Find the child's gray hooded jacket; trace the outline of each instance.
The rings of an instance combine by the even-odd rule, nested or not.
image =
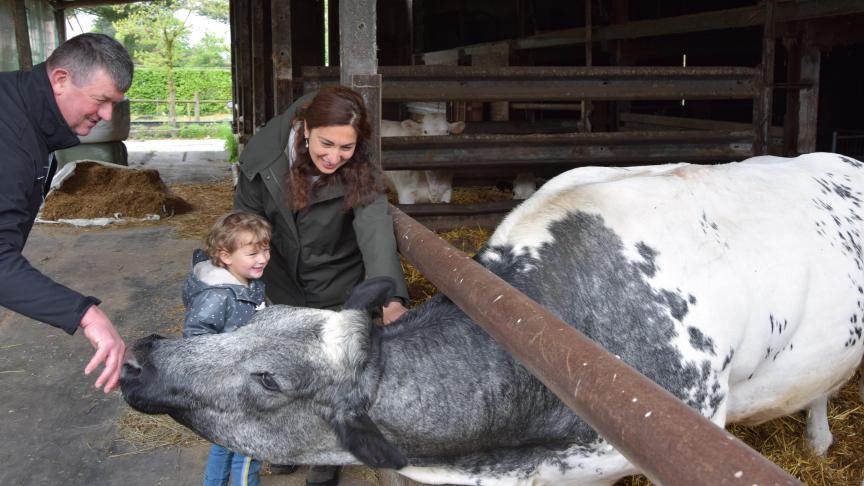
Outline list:
[[[192,270],[187,277],[183,291],[183,302],[186,309],[183,336],[188,337],[205,334],[216,334],[232,331],[246,324],[257,309],[265,307],[264,284],[260,279],[251,280],[249,288],[242,284],[226,269],[213,265],[203,250],[198,249],[193,252]]]

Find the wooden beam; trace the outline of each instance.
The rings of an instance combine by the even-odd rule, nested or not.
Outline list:
[[[776,0],[764,0],[765,16],[765,21],[763,33],[760,96],[758,102],[758,108],[754,117],[756,139],[754,143],[754,151],[756,155],[764,155],[769,153],[769,129],[772,123],[773,107],[773,90],[775,59],[775,22]]]
[[[58,7],[53,9],[54,15],[55,27],[56,29],[58,42],[63,43],[67,38],[65,12],[62,7]]]
[[[377,74],[376,5],[375,0],[339,0],[340,59],[341,59],[340,83],[345,86],[352,86],[352,76],[359,74],[363,75]]]
[[[138,3],[146,2],[151,0],[65,0],[63,1],[57,2],[57,6],[64,9],[75,8],[82,8],[117,5],[121,4]]]
[[[802,47],[800,71],[801,81],[809,82],[812,87],[799,91],[798,129],[797,152],[802,153],[808,153],[816,150],[818,109],[820,78],[821,54],[820,50],[807,42],[805,37],[805,43]]]
[[[757,69],[741,67],[546,67],[405,66],[381,66],[379,70],[383,78],[383,101],[542,101],[613,100],[751,99],[758,96],[757,83]],[[303,67],[304,92],[337,82],[338,68]]]
[[[426,136],[412,137],[389,137],[382,140],[382,167],[387,170],[458,169],[474,170],[478,168],[523,167],[545,166],[572,167],[580,165],[608,165],[665,163],[684,160],[696,163],[710,163],[740,160],[753,156],[753,136],[751,131],[643,131],[639,132],[604,132],[563,134]]]
[[[293,81],[291,31],[291,0],[271,0],[271,22],[273,69],[273,99],[274,113],[279,114],[285,111],[293,102]]]
[[[32,54],[29,36],[29,29],[27,20],[25,0],[14,0],[13,7],[13,17],[19,66],[20,70],[28,70],[32,69]]]
[[[255,0],[251,1],[251,35],[252,69],[253,123],[255,132],[266,123],[273,115],[272,103],[268,103],[272,98],[272,79],[269,74],[272,70],[272,60],[269,55],[270,43],[270,23],[268,18],[270,14],[269,8],[265,11],[264,1]]]
[[[340,83],[357,91],[363,97],[371,123],[372,133],[369,146],[370,158],[376,166],[381,167],[380,124],[382,78],[377,72],[377,19],[376,0],[339,0],[339,23],[341,68],[338,70]]]
[[[235,54],[235,80],[238,98],[234,101],[238,102],[238,131],[241,143],[245,143],[254,132],[254,116],[252,70],[252,50],[251,43],[252,39],[251,26],[250,4],[252,0],[231,0],[236,14],[234,21],[236,35],[231,49]]]
[[[592,33],[592,41],[599,42],[697,32],[760,26],[765,23],[765,10],[762,5],[752,6],[658,19],[635,21],[595,28]],[[864,3],[859,0],[821,0],[817,1],[779,2],[776,7],[775,22],[779,23],[864,13]],[[467,54],[479,49],[486,49],[496,44],[507,44],[514,50],[532,49],[573,45],[582,45],[585,41],[585,27],[553,31],[522,38],[503,41],[477,44],[426,53],[424,56],[441,56],[448,52],[461,52]]]

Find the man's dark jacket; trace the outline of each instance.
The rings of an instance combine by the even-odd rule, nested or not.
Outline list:
[[[52,151],[76,145],[80,141],[65,121],[56,103],[48,77],[46,65],[41,63],[28,72],[21,71],[0,73],[0,306],[62,329],[71,335],[76,330],[85,312],[91,305],[100,303],[98,299],[84,296],[51,280],[34,268],[22,255],[22,251],[54,172],[54,164],[48,162]]]

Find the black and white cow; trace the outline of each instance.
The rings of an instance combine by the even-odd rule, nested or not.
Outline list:
[[[652,167],[575,169],[554,178],[507,217],[478,256],[480,262],[719,425],[732,421],[755,423],[810,407],[809,437],[814,448],[823,453],[832,441],[825,415],[826,398],[852,376],[864,353],[864,261],[862,257],[862,163],[844,156],[822,153],[788,159],[761,157],[719,166],[676,164]],[[395,468],[405,475],[427,483],[484,484],[609,484],[637,470],[514,360],[445,296],[436,296],[389,327],[376,327],[363,309],[378,307],[387,294],[388,283],[373,279],[357,288],[342,312],[276,306],[260,312],[249,325],[233,333],[182,340],[146,339],[136,344],[122,376],[123,397],[134,407],[147,413],[166,413],[210,440],[255,457],[277,463],[356,464]]]

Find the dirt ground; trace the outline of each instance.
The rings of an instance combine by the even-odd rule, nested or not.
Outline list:
[[[73,485],[135,486],[199,484],[209,446],[202,442],[185,447],[145,447],[127,442],[118,429],[117,421],[129,410],[118,391],[107,395],[93,387],[95,376],[83,376],[83,370],[92,353],[90,346],[80,333],[70,337],[63,332],[0,308],[0,398],[2,418],[0,422],[0,484],[20,486]],[[103,299],[102,308],[107,312],[127,342],[154,333],[171,336],[182,321],[180,292],[197,240],[179,237],[175,227],[168,225],[133,228],[117,228],[84,230],[63,226],[36,225],[25,249],[25,256],[43,272],[83,293]],[[303,485],[305,475],[300,471],[292,475],[264,477],[264,486]],[[341,484],[372,484],[365,480],[371,472],[362,468],[350,468],[343,473]]]
[[[122,423],[131,411],[117,391],[107,395],[93,387],[97,373],[84,377],[83,370],[93,351],[81,332],[71,337],[59,330],[0,308],[0,443],[0,486],[135,486],[200,484],[209,444],[195,439],[185,446],[148,444],[130,441]],[[127,342],[156,332],[174,338],[182,325],[181,287],[191,262],[192,250],[199,246],[199,240],[183,231],[184,226],[166,222],[84,229],[61,225],[36,224],[23,253],[33,265],[55,280],[88,295],[99,297],[105,310]],[[163,180],[182,183],[220,180],[231,176],[223,154],[212,150],[206,152],[170,141],[160,145],[156,141],[139,150],[130,146],[130,167],[158,168]],[[344,468],[340,485],[368,485],[376,483],[374,473],[366,468]],[[304,469],[291,475],[262,477],[263,486],[304,485]],[[172,163],[154,163],[164,159]]]

